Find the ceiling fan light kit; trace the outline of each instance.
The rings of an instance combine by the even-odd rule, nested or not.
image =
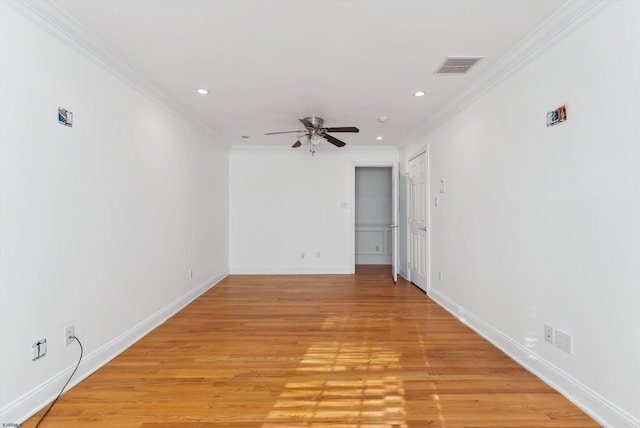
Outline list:
[[[269,135],[289,133],[303,133],[292,146],[292,148],[300,147],[304,144],[309,145],[310,152],[314,155],[316,148],[325,142],[329,142],[337,147],[344,147],[346,143],[328,134],[328,132],[341,132],[358,133],[359,129],[355,127],[323,127],[324,119],[319,117],[313,116],[298,120],[305,126],[304,130],[274,132],[264,134]]]
[[[310,144],[314,145],[315,146],[319,145],[325,141],[327,141],[326,140],[316,133],[317,134],[313,134],[309,139]]]

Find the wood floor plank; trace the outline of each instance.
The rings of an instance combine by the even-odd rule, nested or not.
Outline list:
[[[59,399],[41,428],[117,427],[122,428],[290,428],[527,427],[594,427],[599,426],[575,406],[457,320],[406,281],[391,282],[389,267],[359,267],[356,275],[257,276],[230,276]],[[34,426],[40,413],[25,423],[24,427]]]

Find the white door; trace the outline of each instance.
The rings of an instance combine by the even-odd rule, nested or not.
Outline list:
[[[391,237],[391,248],[392,252],[391,256],[392,270],[392,275],[394,282],[397,282],[398,270],[398,212],[399,208],[398,199],[399,192],[398,191],[398,169],[395,163],[391,170],[392,182],[392,212]]]
[[[410,197],[409,234],[410,245],[409,266],[410,280],[416,285],[427,292],[426,269],[427,263],[427,171],[426,152],[409,161]]]

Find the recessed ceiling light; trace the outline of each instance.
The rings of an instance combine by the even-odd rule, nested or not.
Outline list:
[[[381,140],[384,138],[382,136],[378,136],[377,135],[376,140]]]
[[[425,92],[423,91],[418,91],[413,94],[416,97],[421,97],[425,95]]]
[[[206,95],[210,92],[206,89],[199,89],[198,88],[197,93],[202,95]]]

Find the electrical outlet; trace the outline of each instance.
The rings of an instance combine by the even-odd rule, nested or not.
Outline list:
[[[441,271],[439,272],[438,273],[438,278],[441,283],[443,280],[443,275]]]
[[[305,259],[305,252],[301,252],[300,255],[300,259],[303,260]]]
[[[316,253],[316,256],[318,259],[321,258],[321,251],[318,250]]]
[[[39,347],[38,342],[37,342],[33,344],[31,350],[31,356],[33,362],[39,358]]]
[[[34,361],[46,355],[47,351],[47,343],[46,339],[42,339],[33,344],[31,350],[31,355],[32,361]]]
[[[556,330],[555,339],[555,345],[560,349],[572,355],[572,336],[565,332],[560,330]]]
[[[64,327],[64,344],[65,346],[71,344],[69,343],[73,343],[75,335],[75,327],[73,323]]]
[[[545,340],[550,343],[554,345],[554,329],[552,325],[545,323],[544,328],[544,332]]]

